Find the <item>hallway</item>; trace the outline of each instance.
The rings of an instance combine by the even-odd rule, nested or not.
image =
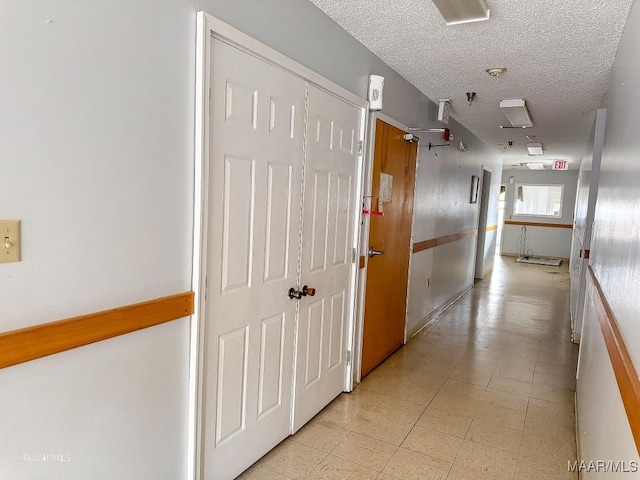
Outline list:
[[[496,258],[494,271],[454,305],[429,330],[424,330],[373,372],[350,394],[342,394],[294,436],[286,440],[253,466],[240,478],[265,480],[278,479],[456,479],[577,479],[577,474],[568,472],[567,461],[576,459],[574,404],[575,370],[578,348],[569,342],[569,277],[566,263],[559,268],[516,264],[513,258]]]

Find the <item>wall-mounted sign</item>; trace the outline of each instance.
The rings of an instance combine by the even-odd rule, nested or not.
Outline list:
[[[553,170],[568,170],[568,161],[566,160],[555,160],[553,163]]]
[[[392,192],[393,176],[385,173],[380,173],[380,182],[378,204],[378,211],[383,212],[385,202],[386,203],[392,203]]]

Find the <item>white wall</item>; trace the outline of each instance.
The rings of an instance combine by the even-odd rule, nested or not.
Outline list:
[[[0,3],[0,102],[2,109],[0,116],[0,218],[21,218],[23,262],[0,265],[1,332],[189,290],[191,272],[194,13],[183,2],[97,2],[15,0]],[[0,371],[0,477],[15,479],[137,479],[141,478],[174,479],[183,477],[185,462],[189,324],[185,319]]]
[[[640,43],[640,3],[635,2],[631,10],[613,67],[610,86],[603,106],[607,108],[607,121],[590,258],[591,265],[615,316],[621,333],[636,370],[640,370],[640,323],[638,316],[640,300],[634,289],[640,282],[640,192],[640,166],[637,161],[640,150],[640,138],[636,128],[640,123],[640,100],[635,93],[640,82],[640,63],[637,56],[637,47]],[[594,311],[591,298],[586,296],[581,345],[578,384],[578,425],[582,459],[638,460],[638,453],[632,439],[629,424],[622,406],[619,390],[603,340],[601,329]],[[583,478],[616,478],[612,475],[591,473]]]
[[[385,75],[385,113],[410,126],[434,126],[437,107],[311,4],[301,0],[85,0],[6,0],[0,4],[0,159],[0,218],[18,218],[23,220],[23,262],[0,265],[1,332],[191,289],[191,265],[196,11],[206,10],[364,98],[369,73]],[[38,478],[91,479],[183,479],[186,468],[189,324],[185,319],[0,371],[0,477],[16,480]],[[471,175],[479,173],[482,162],[499,171],[499,161],[482,143],[454,122],[451,129],[470,147],[468,153],[442,149],[440,158],[422,149],[416,224],[417,240],[475,228],[476,209],[466,201]],[[412,318],[420,318],[436,304],[463,289],[471,281],[473,254],[471,238],[416,257],[416,285],[430,275],[436,282],[434,297],[425,305],[420,288],[410,296]],[[72,461],[23,461],[54,454]]]
[[[505,212],[505,220],[529,222],[565,224],[572,224],[574,211],[578,178],[579,171],[542,171],[520,170],[503,170],[502,175],[502,183],[507,185]],[[520,184],[551,184],[564,185],[562,212],[561,218],[526,215],[514,215],[514,208],[516,185]],[[525,250],[533,250],[534,255],[569,258],[571,249],[572,230],[567,228],[561,228],[526,226]],[[521,225],[505,225],[503,229],[502,246],[502,254],[508,254],[515,255],[519,253]],[[513,183],[509,183],[510,176],[514,178]]]

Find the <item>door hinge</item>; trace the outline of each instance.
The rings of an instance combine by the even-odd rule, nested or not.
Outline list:
[[[358,143],[358,155],[362,155],[363,153],[363,142],[361,139]]]
[[[352,353],[349,349],[347,352],[346,350],[345,360],[347,365],[350,365],[351,363],[352,357]]]
[[[355,264],[357,260],[357,250],[356,248],[352,248],[352,263],[354,263]]]

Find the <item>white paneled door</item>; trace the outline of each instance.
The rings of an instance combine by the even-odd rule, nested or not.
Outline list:
[[[351,282],[354,266],[352,262],[353,226],[356,204],[352,195],[356,189],[360,110],[315,87],[310,85],[308,107],[307,155],[304,176],[303,238],[301,264],[301,283],[315,289],[315,296],[306,296],[301,299],[299,312],[294,413],[294,432],[301,427],[341,392],[345,383],[346,331],[353,295]]]
[[[301,78],[221,40],[212,39],[210,51],[210,107],[206,298],[204,321],[202,466],[205,479],[232,479],[323,408],[344,389],[346,336],[353,301],[352,281],[356,270],[351,257],[355,220],[355,194],[361,110],[307,83]],[[290,299],[289,290],[301,291],[303,283],[317,290],[311,295]]]
[[[204,437],[205,479],[232,479],[290,433],[290,422],[296,301],[287,297],[288,288],[297,285],[301,196],[301,172],[303,155],[306,84],[303,80],[218,40],[213,40],[211,51],[211,78],[208,246],[206,317]]]

